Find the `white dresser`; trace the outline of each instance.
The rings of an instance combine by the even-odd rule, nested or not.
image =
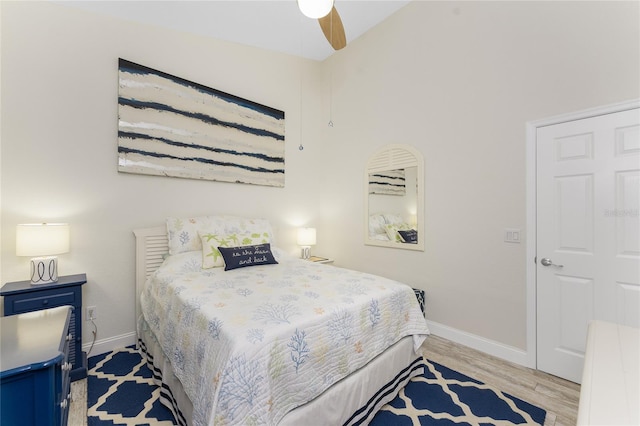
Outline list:
[[[581,389],[577,425],[640,425],[640,329],[602,321],[592,321],[589,326]]]

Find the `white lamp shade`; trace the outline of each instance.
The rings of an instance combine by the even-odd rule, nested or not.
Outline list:
[[[17,225],[16,234],[16,256],[47,256],[69,252],[69,225],[65,223],[42,223],[40,224],[21,224]]]
[[[316,228],[301,228],[298,230],[297,241],[298,245],[305,246],[310,246],[316,244]]]
[[[300,10],[304,15],[310,18],[315,19],[321,18],[329,14],[333,8],[334,0],[298,0],[297,2]]]

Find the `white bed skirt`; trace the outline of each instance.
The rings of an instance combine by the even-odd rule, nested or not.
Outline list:
[[[306,425],[310,426],[341,425],[367,425],[380,408],[395,397],[411,378],[425,373],[421,354],[414,353],[412,335],[402,339],[364,367],[337,383],[312,401],[293,410],[285,415],[279,425]],[[161,387],[160,401],[172,411],[180,426],[193,426],[191,422],[193,407],[180,382],[174,374],[171,365],[163,353],[159,344],[153,335],[145,325],[139,326],[139,347],[153,373],[156,384]]]

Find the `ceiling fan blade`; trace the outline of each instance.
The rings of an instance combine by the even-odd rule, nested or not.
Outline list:
[[[340,50],[346,46],[346,37],[343,24],[339,15],[335,7],[333,7],[330,13],[324,17],[317,19],[325,36],[331,45],[336,50]]]

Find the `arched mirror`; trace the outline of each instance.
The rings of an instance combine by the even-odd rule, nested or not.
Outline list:
[[[367,164],[364,177],[365,191],[365,233],[364,240],[366,245],[413,250],[424,251],[424,202],[423,198],[424,162],[421,153],[411,146],[403,144],[394,144],[385,146],[371,156]]]

